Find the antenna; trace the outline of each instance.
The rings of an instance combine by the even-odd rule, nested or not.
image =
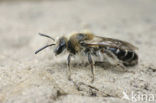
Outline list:
[[[54,42],[55,40],[55,39],[45,34],[39,33],[40,36],[42,36],[52,39]]]
[[[50,45],[45,45],[45,46],[37,50],[35,53],[36,54],[48,47],[55,45],[56,44],[48,44]]]

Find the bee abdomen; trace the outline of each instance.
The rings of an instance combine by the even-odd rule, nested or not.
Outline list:
[[[116,55],[119,60],[123,61],[123,64],[126,66],[133,66],[137,64],[138,62],[138,56],[134,51],[124,50],[117,48],[108,48],[108,50],[109,50]]]

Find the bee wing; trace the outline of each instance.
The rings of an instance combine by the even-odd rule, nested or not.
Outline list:
[[[131,44],[125,41],[120,40],[116,39],[108,38],[97,36],[95,36],[93,40],[85,41],[84,40],[83,45],[85,45],[89,47],[113,47],[122,49],[131,50],[137,50],[138,48]]]

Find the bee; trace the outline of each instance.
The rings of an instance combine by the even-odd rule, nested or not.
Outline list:
[[[63,51],[67,50],[68,54],[67,61],[67,66],[68,70],[67,75],[68,73],[68,79],[71,80],[71,57],[73,57],[77,55],[87,56],[89,64],[91,69],[92,77],[92,83],[94,80],[94,68],[96,61],[101,61],[101,64],[105,58],[112,58],[112,60],[117,60],[117,61],[116,65],[120,65],[121,67],[125,68],[125,66],[133,66],[137,64],[138,64],[138,56],[136,52],[134,51],[138,49],[138,48],[131,44],[125,41],[120,40],[116,39],[98,36],[97,36],[92,33],[88,32],[83,32],[81,33],[77,32],[79,33],[74,33],[68,38],[64,36],[61,37],[55,42],[55,39],[47,35],[43,34],[40,33],[39,35],[52,39],[55,43],[51,44],[45,46],[36,51],[35,54],[39,53],[41,51],[46,48],[51,46],[55,46],[54,48],[54,52],[56,56],[62,53],[63,53]],[[100,57],[100,60],[94,60],[94,57]]]

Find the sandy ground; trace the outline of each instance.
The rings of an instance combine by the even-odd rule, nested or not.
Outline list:
[[[140,102],[154,103],[156,100],[156,51],[156,0],[85,0],[87,1],[62,0],[42,1],[38,2],[32,1],[0,2],[0,76],[0,103],[130,103],[135,101]],[[96,67],[95,72],[95,79],[94,83],[90,83],[91,78],[90,67],[75,61],[72,67],[72,78],[75,84],[72,82],[67,80],[66,73],[66,60],[67,54],[55,57],[52,48],[47,49],[39,54],[35,56],[34,51],[48,43],[53,42],[48,39],[44,38],[37,35],[39,32],[49,34],[55,38],[62,35],[66,35],[74,31],[80,32],[87,29],[99,36],[104,36],[116,38],[130,42],[140,48],[137,52],[139,56],[139,63],[136,67],[127,68],[129,72],[122,72],[117,70],[113,67]],[[137,97],[144,95],[148,97],[148,99],[141,100]],[[125,93],[129,98],[122,99]],[[154,100],[149,98],[154,95]],[[133,94],[137,94],[133,100]]]

